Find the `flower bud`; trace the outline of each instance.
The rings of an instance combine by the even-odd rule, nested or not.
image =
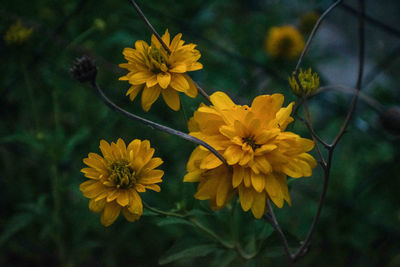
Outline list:
[[[298,79],[300,83],[302,88],[301,89],[293,73],[292,77],[288,78],[291,89],[294,94],[300,97],[304,95],[306,96],[311,94],[316,91],[319,87],[320,82],[319,81],[319,77],[317,73],[312,71],[310,67],[308,70],[303,72],[302,68],[298,74]]]

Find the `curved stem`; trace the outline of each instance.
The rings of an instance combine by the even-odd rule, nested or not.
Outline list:
[[[294,72],[296,77],[298,74],[298,72],[302,61],[309,48],[312,41],[318,29],[322,22],[329,13],[342,2],[342,0],[338,0],[329,7],[320,17],[317,21],[308,39],[304,48],[298,61]]]
[[[305,251],[308,247],[312,236],[315,231],[317,225],[319,221],[320,216],[326,197],[329,183],[330,175],[331,164],[332,160],[333,150],[330,150],[329,153],[326,167],[324,171],[324,181],[323,188],[318,206],[317,211],[315,215],[309,231],[303,243],[300,247],[293,255],[293,260],[295,261],[301,256],[305,253]]]
[[[348,112],[345,120],[339,132],[330,146],[335,147],[338,142],[345,132],[354,112],[361,88],[362,84],[362,80],[364,68],[365,44],[364,18],[365,11],[365,7],[364,0],[359,0],[359,7],[360,11],[359,16],[359,24],[358,28],[359,36],[359,62],[357,80],[355,88],[356,91],[351,103],[350,108]]]
[[[304,100],[304,108],[306,116],[306,120],[305,121],[308,128],[310,132],[312,137],[315,144],[316,150],[319,158],[324,169],[326,167],[326,163],[324,158],[322,154],[318,145],[318,141],[326,147],[329,145],[317,135],[314,130],[312,126],[311,117],[308,106],[308,103],[306,97]]]
[[[271,204],[269,198],[267,201],[268,212],[269,214],[264,215],[264,219],[266,219],[277,232],[282,244],[284,248],[285,253],[288,259],[288,260],[292,261],[293,260],[293,256],[290,251],[289,247],[288,242],[285,235],[280,227],[279,223],[278,222],[274,213],[273,208]]]
[[[168,46],[164,43],[162,39],[158,33],[146,17],[140,8],[136,3],[134,0],[129,0],[136,10],[137,12],[144,21],[148,28],[149,28],[159,41],[168,54],[171,54],[171,52]]]
[[[211,146],[205,142],[197,138],[185,133],[176,130],[160,124],[151,121],[131,113],[121,108],[109,99],[104,93],[99,86],[95,80],[90,83],[96,90],[97,94],[98,94],[105,104],[113,110],[122,114],[129,118],[161,131],[177,136],[181,138],[202,146],[209,150],[213,154],[231,170],[231,166],[229,166],[223,156]]]

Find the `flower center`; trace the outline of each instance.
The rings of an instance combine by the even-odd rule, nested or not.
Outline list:
[[[280,47],[282,51],[286,51],[290,49],[293,45],[293,41],[291,37],[289,36],[284,36],[279,42],[279,47]]]
[[[151,46],[150,46],[148,51],[148,55],[150,63],[150,67],[154,73],[159,74],[157,73],[169,71],[168,70],[168,66],[167,61],[168,54],[166,52],[163,48],[158,48]]]
[[[115,187],[124,189],[132,187],[136,182],[135,171],[131,170],[129,167],[127,162],[119,161],[111,163],[110,167],[111,173],[108,178],[109,181],[113,183]]]
[[[262,147],[261,146],[261,145],[255,143],[254,137],[250,136],[251,137],[246,137],[242,138],[242,140],[243,142],[248,144],[253,150],[254,151],[258,148]]]

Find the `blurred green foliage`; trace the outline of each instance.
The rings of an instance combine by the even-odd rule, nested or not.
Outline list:
[[[0,266],[150,266],[165,264],[172,266],[202,265],[213,266],[275,266],[285,264],[285,258],[277,237],[270,226],[263,221],[254,221],[251,216],[242,212],[235,200],[214,216],[206,203],[194,200],[195,185],[182,183],[186,162],[194,145],[164,133],[157,132],[112,112],[95,96],[90,88],[71,79],[68,70],[74,58],[87,53],[95,58],[99,67],[99,81],[108,96],[127,110],[186,132],[185,116],[169,109],[162,100],[157,101],[149,113],[143,114],[139,99],[132,103],[124,95],[129,85],[117,79],[125,73],[116,65],[123,62],[122,48],[134,45],[135,40],[150,40],[150,33],[127,1],[60,0],[20,1],[5,1],[0,8],[0,32],[3,36],[10,26],[18,20],[35,30],[29,40],[23,44],[11,45],[0,39],[1,64],[0,183]],[[351,125],[334,155],[333,170],[327,201],[309,252],[299,265],[346,266],[400,266],[400,198],[398,192],[400,186],[399,139],[384,130],[379,123],[379,114],[361,100]],[[287,79],[297,62],[271,59],[263,49],[264,39],[271,26],[290,24],[297,25],[302,14],[313,11],[322,12],[332,1],[253,1],[226,0],[204,1],[149,0],[137,2],[159,32],[169,29],[172,35],[182,31],[184,40],[198,44],[204,69],[191,75],[210,93],[218,90],[227,92],[238,103],[248,103],[258,94],[284,93],[288,102],[296,99],[290,92]],[[79,170],[83,167],[82,159],[90,152],[97,152],[100,139],[114,141],[120,137],[128,142],[136,138],[149,140],[157,150],[156,155],[163,158],[165,174],[161,193],[147,192],[142,197],[150,204],[161,209],[183,211],[195,209],[198,220],[229,243],[240,242],[244,253],[251,254],[258,248],[262,250],[257,257],[245,263],[231,250],[224,249],[199,230],[178,219],[159,217],[149,211],[138,222],[129,223],[122,218],[106,229],[102,226],[97,215],[88,210],[88,200],[81,195],[78,185],[85,180]],[[338,7],[328,18],[304,62],[304,68],[311,67],[321,76],[321,85],[340,84],[354,86],[357,64],[356,16]],[[372,82],[363,88],[364,93],[380,102],[384,108],[399,104],[400,63],[393,60],[384,66],[381,62],[393,48],[397,37],[369,26],[367,30],[367,76]],[[290,237],[290,246],[297,248],[307,232],[316,208],[322,184],[322,171],[317,168],[313,177],[290,181],[293,206],[276,211],[279,221]],[[310,104],[316,131],[329,140],[335,136],[347,111],[349,95],[337,92],[328,92],[315,97]],[[398,26],[399,18],[389,16],[399,5],[396,0],[384,5],[378,1],[367,1],[367,14],[394,25]],[[181,97],[188,118],[202,100]],[[293,130],[309,138],[306,128],[297,121]],[[378,66],[377,71],[368,73],[374,66]]]

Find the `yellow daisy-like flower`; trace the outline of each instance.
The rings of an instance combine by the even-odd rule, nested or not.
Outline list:
[[[301,53],[305,45],[304,39],[300,32],[293,26],[287,25],[288,26],[273,27],[270,29],[265,42],[265,47],[267,51],[272,57],[289,59],[292,60],[297,58]]]
[[[243,211],[251,210],[255,218],[259,218],[264,214],[267,197],[279,207],[283,207],[284,200],[290,204],[290,198],[287,185],[287,176],[295,178],[312,175],[312,170],[316,165],[315,159],[308,153],[314,146],[313,141],[303,138],[296,134],[284,130],[294,119],[290,116],[294,102],[283,108],[284,95],[279,94],[258,96],[253,101],[251,107],[244,105],[237,105],[225,94],[221,92],[215,92],[210,98],[213,105],[209,106],[202,104],[189,121],[190,134],[206,142],[215,148],[226,160],[232,170],[227,167],[212,153],[200,146],[193,151],[187,165],[187,173],[184,178],[184,182],[199,182],[196,198],[202,200],[209,199],[211,208],[216,209],[222,208],[237,191]]]
[[[5,42],[10,45],[13,44],[21,44],[28,40],[32,34],[33,32],[33,28],[28,28],[24,26],[21,22],[22,21],[17,21],[15,24],[11,25],[7,32],[5,33],[4,38]]]
[[[196,44],[185,44],[181,39],[182,33],[177,34],[170,42],[170,35],[167,29],[165,33],[162,37],[163,42],[165,43],[171,52],[169,55],[162,45],[154,35],[152,35],[150,47],[145,41],[140,40],[135,42],[135,49],[131,48],[125,48],[123,52],[125,59],[129,62],[118,65],[121,67],[129,70],[128,74],[120,78],[120,80],[127,80],[132,85],[126,94],[132,101],[142,89],[142,108],[146,111],[148,111],[161,93],[167,105],[172,109],[176,111],[180,110],[180,101],[178,92],[182,92],[193,98],[197,96],[197,87],[186,72],[202,69],[202,64],[196,61],[201,57],[200,51],[195,50]]]
[[[159,192],[160,188],[156,183],[162,182],[163,170],[154,170],[164,162],[159,158],[153,158],[154,149],[150,147],[150,143],[147,139],[143,141],[135,139],[127,146],[121,138],[116,143],[112,142],[111,145],[102,139],[100,143],[101,156],[95,153],[91,153],[82,161],[88,166],[80,171],[90,180],[85,182],[80,185],[80,189],[85,197],[90,198],[89,209],[96,213],[101,213],[101,223],[105,226],[111,225],[118,217],[121,211],[127,220],[132,222],[139,219],[143,212],[143,207],[141,199],[138,193],[144,192],[149,189]]]

